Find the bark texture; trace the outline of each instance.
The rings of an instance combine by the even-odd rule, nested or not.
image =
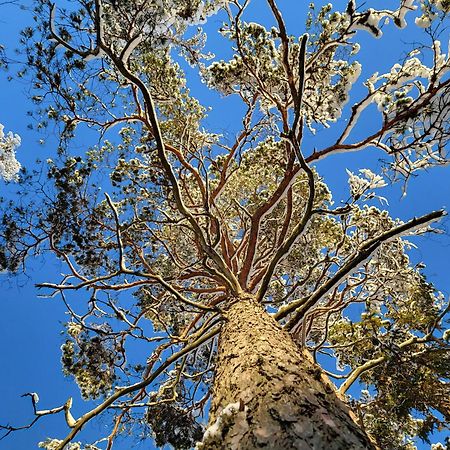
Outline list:
[[[242,450],[259,448],[285,450],[295,449],[336,450],[376,449],[351,417],[348,408],[337,396],[334,387],[318,366],[313,363],[311,356],[297,346],[289,334],[281,329],[273,318],[250,296],[233,304],[227,312],[227,320],[222,330],[219,344],[212,404],[210,412],[210,428],[205,435],[202,449],[237,449]]]

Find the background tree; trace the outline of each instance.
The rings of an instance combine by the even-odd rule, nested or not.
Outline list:
[[[28,74],[33,80],[40,128],[54,122],[61,138],[57,156],[21,179],[21,201],[3,206],[1,268],[14,272],[22,268],[28,255],[52,253],[67,266],[61,279],[38,286],[63,299],[70,314],[62,356],[63,371],[76,379],[84,399],[99,399],[96,407],[80,417],[71,416],[72,400],[50,410],[39,410],[37,394],[29,393],[36,417],[28,427],[47,414],[64,413],[70,431],[63,439],[50,439],[39,445],[47,449],[112,447],[118,434],[139,432],[179,448],[190,448],[199,440],[198,448],[355,448],[412,449],[415,436],[425,439],[435,430],[449,426],[449,337],[444,325],[449,306],[416,266],[409,262],[406,235],[422,233],[445,214],[439,210],[403,223],[377,207],[374,190],[384,187],[387,179],[407,181],[418,170],[447,163],[446,147],[449,133],[449,57],[442,52],[438,35],[445,26],[449,3],[405,0],[390,10],[368,9],[350,1],[343,12],[312,5],[304,36],[290,36],[277,3],[270,0],[265,5],[273,16],[273,29],[246,19],[249,1],[80,1],[63,8],[42,0],[36,3],[35,26],[22,32]],[[414,22],[425,29],[431,45],[417,46],[386,74],[375,74],[365,82],[367,92],[350,108],[344,108],[362,69],[357,61],[359,29],[381,38],[381,26],[403,26],[418,5],[421,9]],[[202,128],[207,111],[187,89],[182,60],[197,68],[210,88],[239,98],[245,108],[241,130],[233,141]],[[384,176],[363,168],[358,175],[349,171],[350,198],[337,208],[314,163],[329,156],[369,148],[384,151]],[[203,52],[204,34],[191,30],[222,8],[228,17],[220,31],[235,50],[229,60],[213,61]],[[77,443],[78,434],[88,421],[112,413],[110,433],[91,446]],[[379,120],[371,134],[361,137],[357,125],[374,103]],[[326,146],[316,147],[313,133],[336,123]],[[346,406],[346,393],[358,381],[368,386]],[[343,372],[332,374],[324,357],[335,357]],[[77,151],[73,137],[90,140],[87,151]],[[209,410],[209,426],[205,433],[200,422]],[[327,378],[340,379],[338,393]],[[6,435],[21,427],[4,426]]]

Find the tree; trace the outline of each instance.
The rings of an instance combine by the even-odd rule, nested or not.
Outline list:
[[[449,2],[402,0],[395,9],[377,10],[350,1],[343,12],[311,4],[303,36],[290,36],[276,0],[265,2],[275,24],[272,29],[248,20],[249,2],[214,0],[102,0],[81,0],[64,8],[39,0],[35,6],[36,26],[24,30],[22,39],[41,128],[54,123],[61,139],[57,155],[20,180],[21,202],[3,205],[1,269],[17,273],[31,254],[53,255],[66,265],[62,279],[41,283],[38,287],[63,299],[70,314],[61,356],[64,373],[75,378],[84,399],[98,399],[97,406],[76,419],[71,414],[72,399],[53,409],[39,410],[37,393],[29,393],[36,421],[49,414],[64,413],[70,430],[65,437],[39,443],[46,449],[112,448],[117,435],[135,432],[176,448],[216,448],[413,449],[416,436],[426,440],[434,430],[447,428],[450,415],[448,304],[407,255],[412,244],[404,236],[422,234],[446,214],[440,210],[402,222],[375,206],[375,191],[390,181],[407,180],[419,170],[448,163],[450,61],[437,38],[446,25]],[[380,38],[384,24],[405,28],[407,15],[414,15],[418,2],[421,9],[415,21],[432,43],[414,48],[386,74],[375,74],[365,81],[366,91],[351,108],[345,106],[362,70],[355,56],[359,50],[358,38],[364,30]],[[233,140],[203,129],[207,111],[189,91],[185,77],[186,62],[193,66],[211,89],[239,98],[243,106],[242,129]],[[350,198],[335,208],[331,194],[314,163],[329,156],[371,148],[384,153],[384,175],[362,168],[359,174],[349,173]],[[203,50],[205,34],[191,30],[221,10],[227,18],[220,31],[235,49],[229,60],[212,60]],[[109,434],[93,444],[79,444],[77,438],[84,425],[99,416],[112,418]],[[378,108],[375,131],[358,138],[358,122],[370,112],[373,104]],[[332,126],[337,129],[323,148],[314,148],[314,132]],[[334,357],[343,373],[333,374],[322,356]],[[348,390],[358,382],[368,387],[349,401]],[[87,150],[80,153],[72,143],[92,138]],[[22,427],[3,426],[6,435]],[[29,193],[42,192],[40,196],[25,201]],[[200,422],[208,410],[207,430]],[[329,375],[339,381],[338,390],[329,380]]]

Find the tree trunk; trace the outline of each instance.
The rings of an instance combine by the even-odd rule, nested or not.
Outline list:
[[[282,450],[296,449],[337,450],[376,449],[366,435],[352,419],[346,405],[337,397],[334,387],[318,366],[313,363],[311,356],[297,346],[289,334],[281,329],[276,322],[252,297],[248,296],[234,303],[227,312],[219,343],[209,427],[199,448],[204,450],[223,449],[235,449],[242,450],[260,448]]]

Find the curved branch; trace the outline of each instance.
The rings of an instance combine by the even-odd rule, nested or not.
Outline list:
[[[346,393],[356,380],[365,372],[372,369],[377,366],[381,364],[389,358],[386,354],[382,356],[368,361],[362,365],[353,370],[349,375],[347,379],[341,386],[337,392],[342,395]],[[402,350],[414,344],[423,343],[428,342],[431,338],[431,334],[427,334],[427,335],[421,338],[414,336],[398,345],[398,348]]]
[[[171,365],[179,359],[218,334],[220,330],[220,325],[219,327],[200,337],[192,343],[188,344],[182,349],[165,360],[153,373],[143,380],[130,386],[122,388],[117,388],[116,392],[109,397],[102,403],[90,411],[79,418],[75,423],[72,430],[57,447],[56,450],[63,450],[66,445],[72,441],[75,436],[79,433],[84,425],[92,419],[104,411],[120,398],[135,391],[143,388],[149,385]]]
[[[447,213],[443,210],[439,210],[411,220],[403,224],[393,228],[365,242],[353,255],[350,260],[339,269],[334,275],[309,297],[303,298],[292,302],[279,310],[274,316],[276,320],[281,320],[291,313],[297,311],[295,315],[286,323],[286,328],[290,330],[301,320],[307,311],[329,292],[337,286],[354,270],[363,262],[370,257],[384,243],[392,239],[398,238],[407,233],[412,233],[415,229],[423,227],[444,217]]]
[[[298,144],[293,134],[291,141],[295,149],[302,169],[306,172],[308,179],[309,192],[307,204],[301,220],[295,227],[289,236],[278,249],[270,262],[262,281],[261,285],[258,291],[256,298],[261,302],[267,290],[273,274],[279,262],[288,255],[295,243],[304,231],[313,214],[313,210],[315,193],[315,186],[314,173],[305,161]]]

